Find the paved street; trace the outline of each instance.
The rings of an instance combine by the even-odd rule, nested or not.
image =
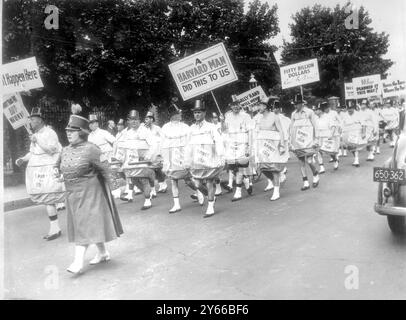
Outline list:
[[[62,237],[52,242],[41,240],[49,225],[43,207],[33,207],[5,213],[5,276],[6,298],[17,299],[294,299],[406,299],[406,242],[392,236],[384,217],[378,216],[373,210],[377,186],[372,180],[372,167],[383,164],[392,151],[386,143],[374,163],[365,162],[366,152],[361,153],[361,168],[351,167],[352,157],[342,158],[339,171],[334,172],[332,164],[326,163],[326,173],[322,177],[319,187],[305,192],[299,191],[302,184],[296,159],[291,159],[288,166],[288,181],[281,190],[282,198],[276,202],[269,202],[270,194],[263,193],[266,181],[262,180],[254,185],[254,195],[236,203],[230,202],[232,194],[222,195],[216,203],[217,214],[209,219],[202,219],[202,208],[189,199],[190,191],[183,188],[182,211],[174,216],[167,213],[173,202],[169,194],[161,195],[153,202],[153,210],[139,211],[143,199],[138,195],[132,204],[117,202],[126,234],[108,245],[112,258],[110,262],[96,266],[87,266],[83,275],[73,276],[64,270],[73,260],[73,245],[67,243],[65,210],[61,215]],[[359,269],[359,289],[347,290],[344,285],[346,277],[345,268],[352,265]],[[86,256],[87,262],[95,255],[95,248],[91,247]]]

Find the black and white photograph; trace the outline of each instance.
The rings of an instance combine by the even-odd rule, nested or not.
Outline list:
[[[0,247],[0,300],[150,300],[161,305],[148,311],[159,319],[191,318],[247,316],[254,311],[249,300],[404,300],[406,296],[406,1],[400,0],[0,0],[2,135]],[[201,301],[200,308],[187,307],[188,300]]]

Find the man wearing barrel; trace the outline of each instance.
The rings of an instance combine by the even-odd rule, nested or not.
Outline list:
[[[123,164],[123,170],[127,178],[143,192],[145,197],[144,204],[141,210],[146,210],[152,207],[151,198],[151,183],[155,181],[154,163],[156,158],[158,146],[156,141],[146,129],[144,126],[141,126],[139,114],[137,110],[131,110],[128,117],[128,129],[120,140],[123,142],[120,147],[121,155],[117,155]],[[129,194],[132,200],[131,189]]]
[[[327,101],[322,101],[320,105],[321,114],[318,120],[318,133],[317,135],[319,140],[318,143],[320,147],[318,157],[318,161],[320,166],[319,173],[321,174],[325,172],[323,161],[323,154],[327,154],[330,155],[334,163],[334,170],[337,170],[339,161],[338,158],[338,153],[340,145],[340,128],[341,120],[339,120],[337,115],[330,110],[330,107]]]
[[[306,161],[309,166],[313,174],[313,187],[315,188],[318,186],[320,178],[317,170],[312,162],[312,158],[318,151],[318,144],[316,135],[317,129],[316,117],[313,111],[305,106],[305,102],[301,94],[297,94],[293,102],[296,109],[291,115],[290,140],[292,150],[300,160],[303,183],[302,191],[308,190],[310,187],[306,170]]]
[[[246,113],[241,111],[240,105],[238,101],[234,101],[230,103],[231,112],[226,112],[224,122],[222,122],[222,127],[225,149],[225,158],[228,169],[234,171],[236,178],[236,189],[232,201],[236,201],[241,200],[242,196],[241,193],[243,178],[252,175],[249,166],[249,159],[252,153],[252,141],[253,143],[252,134],[252,124],[250,116]],[[246,185],[247,193],[252,194],[252,187],[250,186],[248,180],[248,185]]]
[[[255,144],[254,148],[255,152],[255,162],[257,163],[259,170],[264,173],[265,176],[273,182],[273,194],[270,200],[273,201],[280,199],[280,174],[283,170],[288,160],[288,142],[285,137],[285,133],[282,127],[280,117],[273,112],[267,100],[262,100],[261,103],[266,106],[266,110],[262,113],[263,115],[256,124],[254,140]],[[279,101],[273,102],[279,104]]]
[[[153,111],[148,111],[145,117],[144,123],[142,124],[156,141],[158,148],[157,152],[158,152],[156,165],[155,170],[155,175],[159,185],[158,193],[166,193],[167,189],[166,178],[165,174],[162,171],[162,157],[160,153],[159,147],[161,143],[161,128],[155,124],[155,117]],[[152,197],[156,197],[155,184],[151,185]]]
[[[196,122],[191,126],[189,142],[187,148],[186,162],[190,167],[190,172],[196,183],[196,187],[203,193],[202,187],[205,180],[208,191],[208,206],[204,217],[210,217],[215,213],[214,208],[215,197],[214,194],[214,181],[220,174],[224,167],[224,148],[222,139],[214,124],[205,121],[206,111],[205,105],[200,100],[196,100],[193,110],[194,117]]]
[[[58,238],[61,234],[61,230],[59,226],[56,205],[65,199],[65,187],[63,183],[57,179],[54,171],[62,149],[62,147],[58,140],[57,134],[50,127],[45,125],[44,118],[40,108],[33,108],[30,117],[30,125],[33,131],[30,137],[31,142],[30,147],[30,151],[23,157],[16,160],[16,165],[21,166],[24,162],[28,162],[26,173],[26,186],[27,192],[30,196],[32,201],[39,204],[45,204],[50,222],[50,226],[48,234],[43,238],[49,241]]]

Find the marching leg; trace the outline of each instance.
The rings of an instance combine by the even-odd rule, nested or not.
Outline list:
[[[181,211],[181,209],[179,199],[178,180],[171,179],[172,191],[172,193],[174,202],[174,206],[169,210],[169,213],[175,213]]]
[[[205,214],[204,217],[205,218],[213,216],[215,212],[214,211],[215,198],[214,193],[214,184],[212,179],[209,179],[207,182],[208,196],[208,206]]]
[[[318,152],[317,154],[319,166],[320,167],[319,172],[320,174],[324,174],[325,173],[325,169],[323,161],[323,158],[321,152]]]
[[[352,152],[354,156],[354,161],[352,165],[356,167],[357,167],[361,166],[359,164],[359,151],[357,150]]]
[[[308,161],[308,164],[313,174],[313,188],[316,188],[319,184],[320,176],[319,178],[318,170],[317,172],[316,168],[312,162],[313,161]]]
[[[303,191],[310,189],[309,181],[308,181],[305,163],[305,157],[301,157],[300,160],[301,170],[303,182],[304,183],[302,188],[300,189]]]
[[[239,172],[237,172],[236,175],[236,190],[234,195],[232,199],[232,203],[233,202],[241,200],[242,195],[241,197],[242,180],[243,178],[241,173]]]
[[[50,241],[58,238],[61,234],[61,230],[59,226],[58,217],[56,207],[55,205],[46,205],[47,214],[50,221],[50,228],[48,234],[43,238],[46,240]]]
[[[278,172],[273,172],[274,180],[274,188],[272,197],[270,199],[271,201],[275,201],[279,199],[280,197],[280,191],[279,193],[280,187],[280,173]]]

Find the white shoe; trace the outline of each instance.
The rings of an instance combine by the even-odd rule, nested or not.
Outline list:
[[[163,182],[159,183],[159,186],[158,193],[166,193],[168,187],[166,183],[167,182]]]
[[[78,274],[82,273],[83,269],[83,262],[76,262],[74,261],[67,269],[67,271],[74,274]]]
[[[347,150],[344,150],[343,155],[345,157],[347,157]]]
[[[175,213],[181,211],[181,207],[176,205],[174,205],[169,211],[169,213]]]
[[[380,154],[380,148],[378,146],[376,149],[376,154]]]
[[[146,210],[151,208],[152,206],[151,199],[145,199],[143,207],[142,206],[141,210]]]
[[[137,187],[135,185],[133,190],[135,195],[141,194],[143,192]]]
[[[334,164],[334,170],[337,170],[339,165],[339,161],[335,161]]]
[[[157,196],[157,194],[155,188],[151,188],[150,197],[152,198],[156,198]]]
[[[320,165],[319,175],[320,174],[326,173],[325,172],[325,170],[324,165]]]
[[[338,156],[342,156],[342,153],[341,148],[338,153]]]
[[[110,260],[110,256],[108,252],[106,250],[106,252],[104,255],[100,255],[99,251],[94,258],[89,262],[90,265],[94,265],[102,262],[106,262]]]

